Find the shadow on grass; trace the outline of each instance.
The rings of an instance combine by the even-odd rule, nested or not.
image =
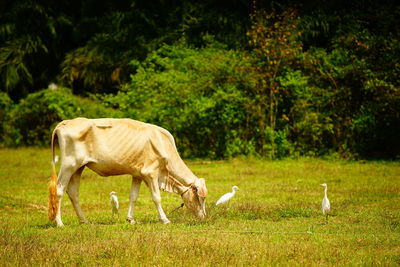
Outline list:
[[[99,225],[115,225],[128,224],[127,222],[120,220],[122,221],[102,220],[96,220],[94,221],[89,221],[89,223],[79,223],[81,222],[75,223],[77,222],[71,223],[65,223],[64,221],[64,227],[76,227],[92,225],[94,226]],[[41,229],[59,228],[63,228],[61,227],[57,227],[56,223],[54,222],[46,222],[48,223],[32,225],[32,228]]]
[[[56,226],[56,224],[54,223],[46,222],[48,223],[42,224],[33,225],[32,228],[39,229],[46,229],[55,228]]]

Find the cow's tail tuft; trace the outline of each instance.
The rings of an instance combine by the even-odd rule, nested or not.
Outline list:
[[[51,144],[52,154],[52,172],[49,183],[49,195],[48,216],[50,220],[50,221],[54,221],[56,216],[58,207],[57,186],[57,176],[55,164],[56,161],[55,156],[55,142],[57,138],[56,130],[54,130],[52,136]]]

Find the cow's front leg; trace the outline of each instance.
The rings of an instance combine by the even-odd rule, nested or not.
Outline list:
[[[137,222],[136,220],[135,222],[134,211],[134,207],[136,203],[136,201],[138,197],[139,192],[141,183],[142,180],[140,178],[132,177],[132,181],[130,195],[130,200],[127,218],[127,221],[132,224],[136,224]]]
[[[162,208],[161,203],[161,195],[158,184],[158,180],[156,179],[150,179],[151,183],[150,181],[149,186],[152,194],[152,198],[156,206],[159,216],[160,220],[165,224],[171,223],[170,222],[165,213]]]

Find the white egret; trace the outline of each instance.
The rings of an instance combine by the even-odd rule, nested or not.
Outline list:
[[[116,214],[118,215],[119,204],[117,196],[115,192],[114,191],[110,193],[110,202],[112,210],[112,211],[113,217],[115,213]]]
[[[320,185],[324,187],[324,197],[322,201],[322,214],[326,216],[326,223],[328,223],[328,215],[330,211],[330,202],[327,196],[327,184],[325,183]]]
[[[226,203],[232,198],[233,198],[236,192],[239,188],[237,186],[233,186],[232,188],[232,192],[227,193],[222,196],[216,203],[215,205],[217,206],[217,205]]]

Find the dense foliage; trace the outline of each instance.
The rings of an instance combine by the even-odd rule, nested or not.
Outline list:
[[[12,105],[9,101],[2,105],[2,109],[7,111],[3,117],[1,128],[3,141],[6,145],[12,146],[27,145],[48,145],[53,127],[62,120],[82,116],[90,118],[103,117],[119,117],[123,114],[115,110],[107,108],[95,101],[85,98],[74,96],[69,89],[59,88],[56,90],[49,89],[30,94],[26,98],[21,100],[18,104]]]
[[[78,116],[97,117],[128,117],[157,124],[169,129],[176,137],[179,150],[186,156],[222,158],[249,154],[272,158],[302,155],[338,155],[342,157],[397,158],[400,154],[400,141],[397,136],[400,128],[400,5],[395,1],[363,1],[355,3],[336,0],[318,3],[311,1],[285,1],[278,5],[275,1],[223,1],[209,0],[196,3],[189,1],[96,1],[89,0],[64,2],[20,0],[16,1],[1,1],[6,11],[0,14],[0,93],[1,143],[12,146],[48,144],[50,130],[59,120]]]
[[[186,44],[182,44],[174,46],[164,46],[153,53],[143,62],[131,62],[137,69],[137,73],[131,77],[131,83],[125,86],[117,96],[106,96],[105,100],[113,106],[125,112],[126,116],[153,123],[164,127],[173,132],[182,151],[187,155],[218,157],[230,156],[255,152],[253,130],[257,127],[257,122],[252,111],[254,104],[248,93],[253,86],[252,74],[247,71],[250,67],[250,62],[243,59],[243,54],[214,45],[200,49],[188,48]]]

